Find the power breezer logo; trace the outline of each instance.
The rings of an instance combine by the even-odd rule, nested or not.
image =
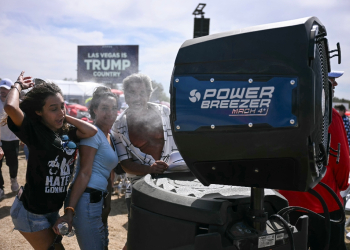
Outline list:
[[[200,92],[197,91],[197,89],[193,89],[190,93],[190,95],[189,100],[194,103],[200,100],[201,96]]]
[[[275,86],[266,86],[262,87],[233,88],[205,89],[202,101],[201,98],[201,93],[197,89],[193,89],[190,93],[189,100],[193,103],[200,102],[201,106],[201,109],[232,109],[229,115],[232,116],[259,115],[267,115],[272,98],[275,90]]]

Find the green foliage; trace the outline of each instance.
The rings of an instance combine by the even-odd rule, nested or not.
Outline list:
[[[150,101],[162,101],[169,102],[170,100],[170,99],[166,94],[163,87],[162,83],[156,82],[154,79],[152,82],[153,91],[154,90],[152,95],[150,99]]]
[[[349,103],[350,106],[350,100],[344,99],[345,98],[339,99],[341,98],[334,97],[333,100],[333,102],[348,103]]]

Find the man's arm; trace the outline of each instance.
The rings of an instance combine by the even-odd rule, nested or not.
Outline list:
[[[150,166],[146,165],[143,165],[133,161],[132,159],[129,159],[121,161],[121,165],[123,169],[126,173],[138,175],[144,175],[152,173],[158,174],[162,174],[167,168],[168,170],[168,164],[162,161],[157,161]]]
[[[348,182],[350,169],[349,152],[349,147],[346,133],[345,128],[343,124],[342,118],[340,116],[337,112],[333,112],[332,118],[332,122],[329,128],[329,132],[331,135],[331,146],[334,150],[338,148],[338,143],[340,143],[340,155],[339,164],[336,164],[336,158],[331,156],[329,158],[329,166],[334,166],[332,170],[334,174],[337,185],[340,190],[345,190],[348,186]]]

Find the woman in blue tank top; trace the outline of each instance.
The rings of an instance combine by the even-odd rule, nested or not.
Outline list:
[[[90,113],[98,132],[95,136],[80,141],[79,154],[76,173],[73,181],[65,201],[65,214],[56,221],[54,228],[55,232],[59,234],[58,225],[63,222],[68,222],[69,232],[74,225],[76,235],[80,249],[107,249],[108,245],[108,233],[107,218],[110,211],[111,195],[110,196],[112,186],[111,173],[118,163],[118,158],[113,139],[109,132],[117,116],[117,96],[111,92],[110,88],[102,87],[98,87],[95,91],[91,100]]]

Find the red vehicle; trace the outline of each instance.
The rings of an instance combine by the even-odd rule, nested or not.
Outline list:
[[[79,119],[81,119],[90,123],[94,123],[93,122],[91,119],[90,112],[89,114],[88,108],[82,105],[74,103],[65,103],[66,110],[67,114],[73,117],[75,117]]]
[[[111,89],[111,92],[119,96],[123,94],[125,93],[121,90],[113,89]]]
[[[94,123],[93,122],[91,119],[91,117],[87,107],[76,103],[65,103],[66,113],[71,116],[76,118],[81,119],[90,123]],[[123,96],[123,91],[115,89],[111,89],[112,92],[120,97],[121,96]],[[91,101],[91,96],[90,98],[86,100],[86,105],[89,105],[89,101]],[[120,113],[120,111],[117,112]]]

